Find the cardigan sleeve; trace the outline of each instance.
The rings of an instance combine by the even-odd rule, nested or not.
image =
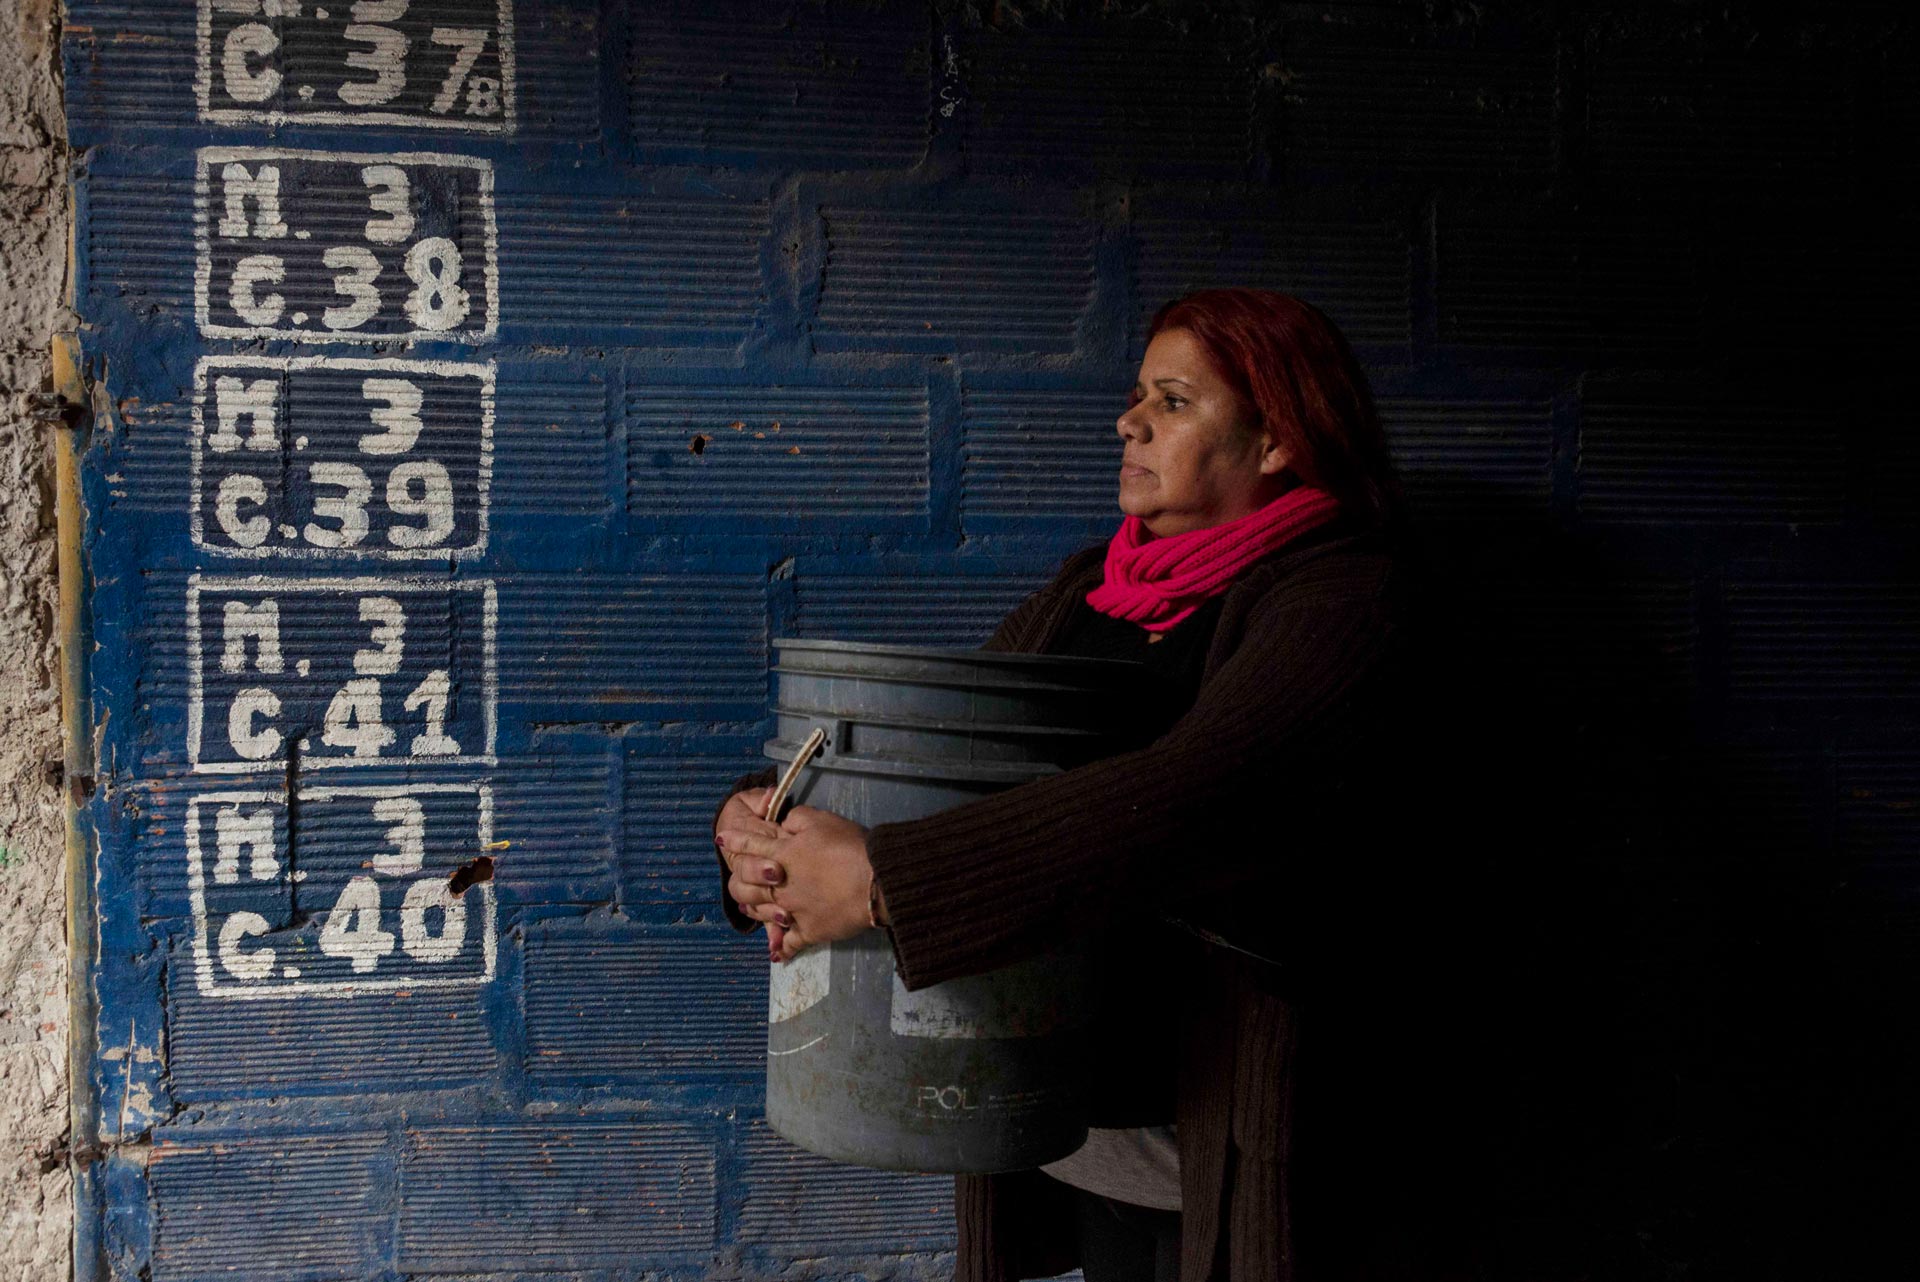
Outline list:
[[[868,852],[886,901],[900,974],[909,990],[993,969],[1046,949],[1065,934],[1218,890],[1248,876],[1284,877],[1287,856],[1274,799],[1286,797],[1291,829],[1319,792],[1307,780],[1338,765],[1361,742],[1362,710],[1397,649],[1400,608],[1385,565],[1373,573],[1305,572],[1268,587],[1249,611],[1237,646],[1207,678],[1193,707],[1155,743],[918,820],[875,826],[868,835]]]

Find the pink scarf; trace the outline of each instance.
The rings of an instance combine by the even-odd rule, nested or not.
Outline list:
[[[1225,524],[1154,539],[1137,516],[1126,517],[1109,545],[1104,567],[1105,581],[1085,597],[1088,604],[1102,614],[1139,624],[1152,633],[1171,629],[1228,586],[1245,569],[1298,536],[1336,518],[1341,511],[1337,500],[1325,491],[1300,484],[1251,514]]]

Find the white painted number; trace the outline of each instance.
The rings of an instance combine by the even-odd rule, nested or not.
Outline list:
[[[199,250],[195,287],[196,316],[207,334],[296,333],[311,337],[346,339],[454,334],[479,314],[489,333],[493,322],[494,254],[490,166],[461,157],[390,156],[347,159],[316,153],[204,149],[196,216]],[[469,76],[461,92],[472,99],[486,78]]]
[[[394,951],[396,941],[392,933],[380,929],[381,906],[379,888],[371,876],[351,877],[328,916],[318,941],[321,951],[330,956],[348,960],[355,973],[373,972],[380,959]]]
[[[374,801],[373,812],[376,819],[393,825],[386,830],[385,838],[395,849],[376,853],[372,858],[371,867],[375,873],[387,875],[405,875],[419,872],[423,866],[425,846],[425,811],[418,801],[408,797],[386,797]]]
[[[493,78],[476,76],[470,82],[466,111],[468,115],[485,116],[496,115],[500,110],[499,82]]]
[[[396,733],[385,725],[382,715],[380,684],[376,677],[350,679],[334,696],[325,713],[322,741],[326,746],[348,750],[355,758],[376,758],[397,739]]]
[[[450,694],[450,682],[446,670],[433,670],[404,700],[404,709],[409,712],[424,710],[426,729],[411,741],[408,752],[413,756],[451,756],[460,753],[460,745],[445,733],[445,721]]]
[[[418,385],[406,379],[371,377],[362,382],[362,396],[364,400],[385,402],[369,411],[371,422],[385,430],[379,434],[362,434],[358,443],[361,452],[378,455],[404,454],[414,446],[423,428],[420,412],[424,402],[423,392]]]
[[[355,106],[374,106],[389,102],[403,91],[406,82],[405,59],[408,43],[404,34],[390,27],[354,23],[345,28],[344,35],[349,42],[371,46],[366,50],[349,52],[344,59],[349,67],[374,72],[372,81],[351,81],[341,85],[337,93],[343,101]],[[355,9],[386,8],[391,6],[356,5]]]
[[[464,943],[466,931],[466,913],[464,898],[452,896],[447,881],[440,877],[427,877],[414,882],[407,890],[401,910],[401,934],[403,947],[408,954],[421,962],[434,963],[449,961],[456,957]],[[442,913],[442,925],[439,934],[430,933],[427,926],[427,913],[436,908]]]
[[[399,671],[404,653],[405,613],[399,602],[390,597],[366,597],[359,600],[358,617],[363,622],[372,623],[370,638],[377,648],[356,650],[353,660],[355,674],[376,676],[393,674]]]
[[[338,271],[333,284],[336,292],[353,300],[349,306],[324,308],[322,319],[327,328],[338,330],[357,328],[378,313],[382,297],[373,283],[380,271],[380,263],[371,250],[359,245],[327,248],[323,257],[325,265]]]
[[[273,980],[272,991],[322,990],[347,995],[424,983],[437,986],[486,982],[494,977],[493,890],[459,891],[450,887],[451,866],[488,837],[491,790],[485,785],[302,788],[297,800],[310,808],[315,829],[348,834],[355,843],[330,873],[321,868],[296,870],[291,848],[293,795],[262,793],[213,793],[188,798],[189,884],[200,955],[200,991],[213,995],[236,995],[232,981],[256,987]],[[285,892],[304,883],[300,901],[314,903],[316,936],[284,910]],[[318,966],[309,950],[315,944],[324,962]]]
[[[418,460],[397,464],[388,478],[385,495],[387,506],[397,516],[425,516],[425,526],[395,525],[387,529],[387,539],[396,547],[409,548],[433,547],[445,541],[454,529],[454,501],[451,481],[444,466],[432,460]],[[421,497],[413,497],[413,487],[418,482]]]
[[[338,520],[339,527],[332,529],[310,521],[303,530],[307,542],[318,547],[338,549],[355,546],[363,540],[370,528],[366,505],[372,493],[372,484],[364,471],[356,465],[337,462],[318,462],[309,466],[309,480],[315,491],[312,508],[315,517],[324,520]],[[321,486],[335,487],[343,491],[337,495],[323,495],[318,492]]]
[[[356,974],[374,972],[381,960],[395,952],[395,934],[382,928],[382,906],[379,884],[370,876],[362,875],[351,878],[330,912],[318,942],[325,954],[348,961]],[[456,958],[465,942],[467,919],[464,896],[454,897],[441,876],[430,876],[414,881],[405,892],[400,912],[401,944],[409,956],[424,963],[442,963]],[[429,929],[428,914],[437,910],[442,916],[438,933]],[[271,963],[255,977],[271,973]],[[242,929],[255,934],[250,923]],[[230,921],[247,914],[235,914]]]
[[[451,67],[430,108],[435,114],[446,114],[456,102],[462,85],[486,47],[490,34],[488,30],[480,28],[435,27],[431,34],[431,41],[436,45],[453,47],[455,51]]]
[[[410,181],[405,170],[395,165],[373,165],[362,168],[361,177],[370,190],[368,201],[373,211],[385,217],[366,221],[364,234],[369,241],[378,244],[397,244],[412,235],[415,225],[410,199]]]
[[[470,309],[470,295],[459,284],[462,266],[460,251],[452,241],[442,236],[423,239],[410,248],[404,260],[406,273],[416,286],[406,299],[406,313],[418,329],[438,332],[451,329],[465,319]]]

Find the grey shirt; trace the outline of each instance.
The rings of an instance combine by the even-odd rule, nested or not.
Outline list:
[[[1180,1172],[1176,1128],[1172,1125],[1135,1128],[1090,1128],[1086,1143],[1070,1156],[1042,1166],[1040,1170],[1060,1181],[1118,1201],[1169,1211],[1181,1210]]]

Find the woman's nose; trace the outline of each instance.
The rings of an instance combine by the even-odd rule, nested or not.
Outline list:
[[[1116,421],[1116,431],[1121,438],[1128,440],[1144,440],[1145,422],[1137,416],[1139,407],[1134,407],[1121,414]]]

